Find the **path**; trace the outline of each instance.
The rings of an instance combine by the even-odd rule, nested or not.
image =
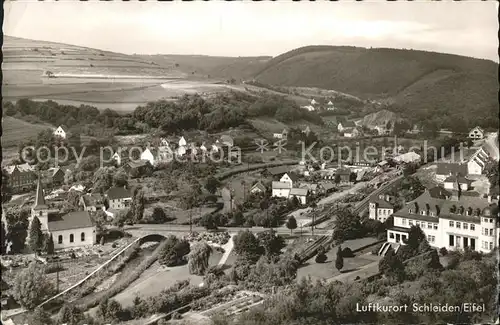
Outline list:
[[[227,260],[232,251],[234,247],[234,243],[233,239],[236,234],[234,233],[232,233],[230,238],[228,242],[225,244],[221,246],[224,250],[224,253],[221,258],[218,264],[218,266],[223,266]]]

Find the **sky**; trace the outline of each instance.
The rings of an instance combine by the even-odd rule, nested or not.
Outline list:
[[[33,0],[4,1],[4,17],[3,30],[5,35],[71,44],[130,54],[196,54],[222,56],[275,56],[298,47],[310,45],[348,45],[353,46],[402,48],[442,52],[489,59],[498,62],[498,1],[466,1],[461,2],[439,1],[388,2],[384,1],[356,2],[345,0],[337,2],[318,1],[314,2],[292,2],[283,0],[275,2],[125,2],[117,1],[109,2],[61,0],[57,2],[40,2]]]

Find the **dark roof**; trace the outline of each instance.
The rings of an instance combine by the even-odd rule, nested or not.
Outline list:
[[[131,194],[129,190],[123,187],[111,187],[106,193],[107,197],[112,200],[126,198],[131,198],[132,195]]]
[[[339,122],[341,123],[343,128],[350,127],[354,127],[356,126],[354,122],[352,121],[344,120],[346,121]]]
[[[391,203],[381,199],[374,199],[376,200],[371,200],[371,203],[375,203],[377,204],[377,208],[392,209],[394,208],[392,204]]]
[[[393,230],[395,231],[408,233],[410,230],[410,228],[406,228],[394,226],[390,228],[389,229],[389,230]]]
[[[287,166],[281,166],[277,167],[269,168],[268,171],[271,174],[275,176],[284,174],[289,172],[290,170],[291,169]]]
[[[309,190],[306,188],[292,188],[290,191],[289,195],[292,196],[292,195],[299,196],[305,196],[307,195]]]
[[[444,199],[448,198],[452,196],[452,193],[442,187],[438,186],[437,186],[430,189],[429,190],[429,195],[434,198],[443,199]]]
[[[137,168],[145,166],[149,163],[148,162],[147,160],[139,160],[135,161],[131,161],[127,162],[127,165],[131,168]]]
[[[396,212],[395,215],[402,217],[419,220],[430,221],[438,220],[440,218],[473,222],[479,221],[479,219],[476,215],[478,210],[481,215],[491,212],[491,206],[486,199],[478,197],[461,195],[457,200],[445,199],[432,197],[430,191],[426,191],[416,199],[410,202],[402,209]],[[428,209],[435,214],[434,216],[426,215],[421,215],[420,212]],[[469,208],[473,210],[473,215],[468,216],[465,213]],[[459,214],[458,211],[462,206],[464,210],[463,214]],[[456,207],[456,212],[452,213],[449,209],[453,207]],[[419,212],[415,212],[415,203],[418,205]],[[410,214],[409,209],[413,209]]]
[[[341,175],[350,175],[351,173],[350,169],[346,168],[341,168],[336,170],[336,174]]]
[[[53,232],[54,231],[67,230],[71,229],[86,228],[93,226],[90,216],[89,212],[85,211],[78,211],[76,212],[71,212],[65,215],[51,216],[48,225],[49,231]]]
[[[469,180],[463,176],[459,175],[458,176],[452,175],[448,177],[443,181],[446,182],[458,182],[460,184],[468,184],[469,182]]]
[[[43,188],[42,186],[40,177],[38,177],[36,193],[34,206],[33,209],[35,210],[39,210],[48,209],[48,207],[45,201]]]
[[[82,199],[87,207],[90,206],[97,206],[102,205],[102,201],[103,199],[101,195],[97,193],[92,193],[94,194],[87,194],[82,196]]]
[[[334,188],[335,188],[335,184],[331,182],[322,182],[320,185],[326,190],[328,190]]]
[[[299,178],[299,176],[293,173],[289,172],[286,173],[293,182],[297,181]]]
[[[257,188],[264,192],[266,192],[266,187],[262,184],[263,183],[259,181],[253,185],[251,189]]]
[[[466,175],[467,173],[467,165],[465,164],[453,163],[437,163],[437,167],[436,174],[439,175],[455,175],[459,174],[462,175]]]

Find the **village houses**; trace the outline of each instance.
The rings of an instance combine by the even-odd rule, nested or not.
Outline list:
[[[66,131],[60,126],[54,130],[53,133],[54,136],[57,137],[64,139],[66,139],[67,135]]]
[[[26,163],[18,165],[13,165],[5,167],[5,170],[8,175],[8,184],[11,189],[13,193],[18,193],[27,191],[34,188],[37,176],[36,176],[34,168],[30,165]]]

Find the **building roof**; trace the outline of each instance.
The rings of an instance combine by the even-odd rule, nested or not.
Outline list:
[[[57,231],[75,229],[92,227],[93,225],[90,216],[89,212],[85,211],[78,211],[74,212],[71,212],[67,214],[63,215],[55,216],[50,216],[48,224],[48,228],[50,232]]]
[[[291,188],[290,191],[289,195],[292,196],[307,196],[309,190],[305,188]]]
[[[430,191],[426,190],[423,194],[414,200],[406,204],[404,208],[396,212],[395,214],[402,217],[411,218],[419,220],[432,221],[436,222],[440,218],[456,220],[461,220],[471,222],[479,222],[478,211],[480,215],[490,214],[491,210],[491,206],[486,199],[479,197],[462,195],[456,200],[431,197]],[[420,211],[428,210],[434,213],[434,216],[428,215],[421,215]],[[466,215],[466,211],[470,209],[473,215]],[[455,212],[451,212],[451,208],[455,208]],[[459,213],[462,207],[463,209],[463,214]],[[416,212],[416,207],[418,207],[419,212]],[[409,209],[413,209],[410,214]]]
[[[25,172],[34,171],[34,167],[28,164],[29,163],[23,163],[25,164],[13,165],[7,166],[4,168],[8,174],[12,174],[12,173],[16,168],[21,172]]]
[[[289,172],[285,173],[293,182],[297,181],[299,177],[294,173]]]
[[[437,163],[437,167],[436,172],[437,175],[454,175],[458,174],[463,175],[467,175],[467,165],[465,164],[453,163]]]
[[[336,170],[336,174],[341,175],[350,175],[351,173],[350,169],[346,168],[340,168]]]
[[[132,196],[129,190],[123,187],[111,187],[106,193],[107,197],[112,200],[119,199],[127,198],[131,198]]]
[[[473,130],[477,130],[481,132],[482,133],[484,133],[484,129],[480,128],[482,127],[477,126],[473,128],[469,131],[469,133],[475,131]]]
[[[343,128],[354,128],[356,126],[354,122],[352,121],[347,120],[340,122],[341,123]]]
[[[313,191],[317,190],[318,186],[318,184],[314,183],[313,184],[309,183],[304,183],[300,185],[299,188],[307,189]]]
[[[228,135],[222,135],[220,138],[220,142],[224,145],[230,146],[234,146],[234,141],[232,137]]]
[[[135,161],[130,161],[125,165],[127,165],[131,168],[138,168],[143,167],[149,164],[147,160],[137,160]]]
[[[275,176],[284,174],[289,172],[290,170],[291,169],[287,166],[281,166],[277,167],[269,168],[268,171],[271,175]]]
[[[321,182],[321,186],[326,190],[329,190],[335,188],[335,184],[331,182]]]
[[[390,202],[377,198],[378,199],[370,200],[370,203],[373,203],[377,204],[377,208],[392,209],[394,208],[392,204]]]
[[[39,210],[48,209],[48,206],[45,201],[44,193],[40,177],[38,177],[37,183],[37,187],[36,191],[35,200],[33,208],[35,210]]]
[[[84,201],[85,206],[100,206],[102,205],[103,197],[98,193],[94,193],[90,194],[86,194],[82,196],[82,200]]]
[[[291,188],[291,184],[287,182],[272,181],[272,189],[289,189]]]
[[[406,162],[419,161],[421,158],[422,157],[418,154],[414,152],[411,151],[395,157],[392,159],[398,162]]]
[[[439,199],[446,199],[451,197],[452,196],[452,192],[449,191],[440,186],[436,186],[428,190],[431,197]]]
[[[469,184],[470,181],[466,178],[465,177],[460,175],[456,176],[457,175],[450,175],[452,176],[448,176],[444,181],[445,182],[450,182],[462,184]]]
[[[252,191],[255,188],[259,189],[263,192],[267,191],[266,190],[266,187],[262,184],[263,183],[259,181],[253,185],[251,189]]]

